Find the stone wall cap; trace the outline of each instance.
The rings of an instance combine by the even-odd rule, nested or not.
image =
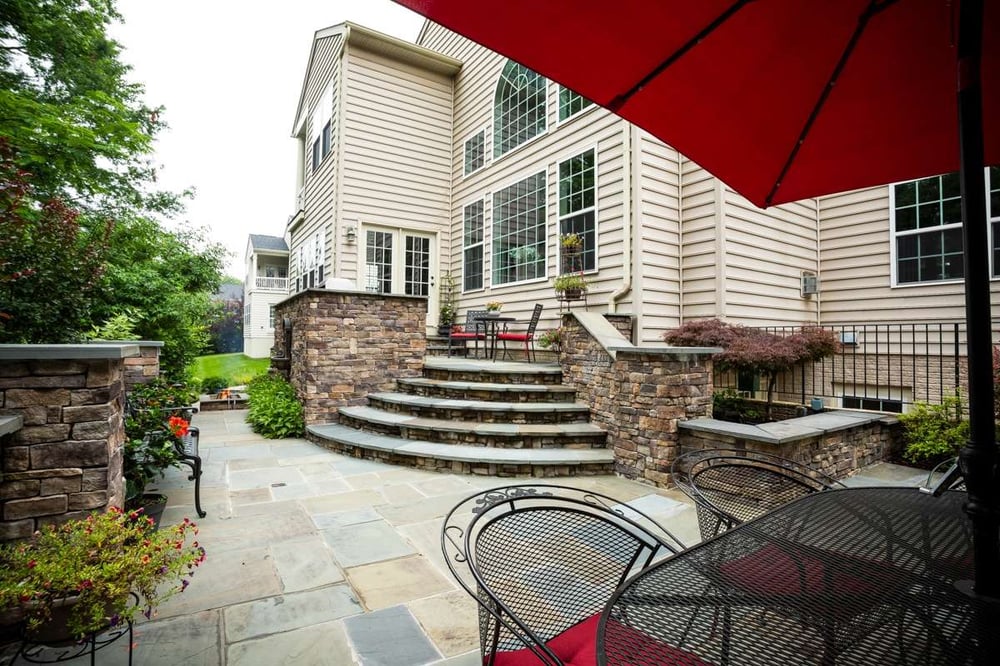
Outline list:
[[[331,289],[310,288],[295,293],[275,303],[276,306],[281,305],[302,297],[307,294],[342,294],[372,298],[416,300],[420,300],[427,301],[429,297],[425,296],[398,294],[382,293],[371,292],[363,290]]]
[[[69,360],[120,359],[140,355],[140,345],[134,342],[124,343],[59,344],[0,344],[0,360]]]
[[[87,344],[122,344],[126,345],[133,344],[138,345],[141,347],[164,347],[164,341],[152,340],[94,340]]]
[[[23,418],[19,415],[12,416],[0,416],[0,436],[11,434],[21,429],[23,425]]]
[[[711,419],[698,419],[678,422],[678,428],[732,437],[739,437],[755,441],[776,444],[782,444],[876,422],[888,423],[885,415],[838,410],[781,421],[756,425],[743,424]]]
[[[717,347],[689,347],[667,346],[613,346],[608,349],[617,353],[622,352],[644,354],[675,356],[710,355],[721,353],[724,349]]]

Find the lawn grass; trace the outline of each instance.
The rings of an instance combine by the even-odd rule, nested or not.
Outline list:
[[[210,377],[224,377],[228,379],[231,386],[245,384],[256,375],[266,373],[270,362],[268,358],[253,359],[241,353],[231,353],[202,356],[196,358],[192,367],[192,374],[199,379],[204,379]]]

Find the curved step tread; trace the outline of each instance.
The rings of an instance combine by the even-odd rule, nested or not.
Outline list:
[[[452,432],[474,433],[479,435],[502,436],[582,436],[605,435],[607,431],[590,423],[527,424],[467,422],[419,417],[361,406],[341,407],[338,411],[345,416],[385,426]]]
[[[489,361],[478,359],[466,359],[442,357],[427,357],[424,364],[425,369],[443,371],[478,374],[529,375],[539,375],[562,376],[562,367],[556,363],[532,363],[505,361]]]
[[[307,427],[307,432],[316,437],[355,447],[395,453],[400,455],[475,463],[533,465],[545,466],[552,465],[577,465],[614,464],[614,453],[607,449],[508,449],[408,440],[362,431],[336,424],[320,424]]]
[[[427,388],[440,388],[456,390],[469,390],[516,393],[520,392],[537,393],[575,393],[576,389],[567,386],[559,385],[529,384],[508,384],[429,379],[430,378],[398,378],[396,383]]]
[[[482,411],[505,412],[529,412],[542,413],[553,412],[576,413],[589,413],[589,407],[580,403],[560,402],[551,403],[547,402],[502,402],[441,398],[391,392],[370,393],[368,398],[374,398],[387,403],[417,407],[447,409],[460,409]]]

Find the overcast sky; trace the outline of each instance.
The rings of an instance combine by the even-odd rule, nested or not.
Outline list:
[[[183,219],[209,228],[212,238],[224,244],[234,255],[227,261],[227,274],[244,279],[244,254],[249,233],[280,235],[295,203],[296,146],[290,135],[313,34],[317,30],[348,20],[413,42],[424,19],[388,0],[288,0],[274,1],[206,0],[117,0],[124,24],[113,28],[112,34],[125,48],[124,61],[133,66],[132,78],[145,85],[147,103],[166,106],[164,118],[170,127],[158,138],[156,160],[162,167],[159,183],[170,191],[196,187],[197,197],[189,203]]]

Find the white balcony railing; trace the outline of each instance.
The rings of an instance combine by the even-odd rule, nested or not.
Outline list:
[[[288,289],[288,278],[256,276],[255,281],[255,288],[263,290],[278,291],[286,292]]]

